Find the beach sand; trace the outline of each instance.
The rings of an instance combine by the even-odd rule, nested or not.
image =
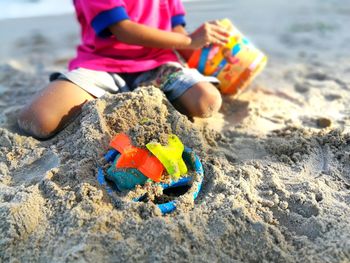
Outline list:
[[[195,29],[202,21],[228,17],[269,57],[268,66],[249,88],[237,98],[225,97],[221,111],[212,118],[190,121],[175,110],[160,91],[152,87],[143,87],[132,93],[109,95],[86,104],[81,115],[63,131],[49,141],[38,141],[21,133],[16,124],[16,115],[36,92],[47,85],[49,73],[64,70],[68,61],[75,53],[75,47],[79,40],[79,30],[72,15],[8,20],[1,21],[0,82],[0,262],[267,262],[350,262],[350,112],[348,108],[350,97],[350,30],[350,9],[339,0],[327,1],[293,1],[288,4],[277,0],[261,1],[219,1],[186,2],[189,30]],[[196,201],[182,200],[174,213],[162,216],[154,204],[132,202],[128,195],[115,194],[111,197],[96,181],[97,167],[105,165],[103,157],[112,136],[121,131],[132,133],[139,143],[151,139],[163,138],[167,133],[174,133],[198,154],[203,164],[205,175],[202,189]]]

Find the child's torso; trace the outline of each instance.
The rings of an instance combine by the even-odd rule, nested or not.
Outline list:
[[[81,26],[81,33],[82,43],[78,46],[77,57],[70,62],[69,69],[80,67],[113,72],[136,72],[149,70],[167,62],[178,60],[174,52],[171,50],[148,48],[141,46],[125,44],[117,40],[115,36],[111,35],[103,38],[97,35],[89,20],[86,9],[90,7],[86,3],[90,0],[74,0],[76,10],[77,18]],[[120,2],[123,6],[129,17],[132,21],[162,30],[171,31],[172,8],[171,4],[172,0],[138,0],[116,1],[108,0],[107,3],[101,3],[107,11],[117,7],[115,2]],[[95,16],[94,10],[89,10],[89,15]],[[100,14],[97,6],[96,16]],[[95,1],[92,5],[98,5]]]

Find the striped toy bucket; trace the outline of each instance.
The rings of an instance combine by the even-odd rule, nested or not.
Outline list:
[[[246,87],[261,71],[265,66],[267,61],[267,57],[241,34],[232,24],[229,19],[224,19],[219,22],[232,33],[227,44],[223,46],[213,45],[194,51],[188,62],[189,67],[198,69],[204,75],[217,77],[220,82],[220,90],[222,94],[236,95]]]

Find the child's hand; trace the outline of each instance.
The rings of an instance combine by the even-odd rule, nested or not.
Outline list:
[[[190,49],[199,49],[205,46],[207,46],[211,44],[224,45],[228,42],[228,39],[230,35],[230,32],[219,23],[219,21],[211,21],[205,23],[196,30],[196,31],[189,35],[191,39]]]

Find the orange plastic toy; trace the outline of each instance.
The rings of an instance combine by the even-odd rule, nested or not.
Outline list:
[[[133,146],[130,139],[127,135],[123,133],[119,133],[114,137],[110,143],[110,146],[116,150],[121,154],[116,164],[116,168],[135,168],[139,170],[142,174],[156,182],[160,182],[160,180],[164,170],[164,167],[160,161],[148,151],[137,147]]]

